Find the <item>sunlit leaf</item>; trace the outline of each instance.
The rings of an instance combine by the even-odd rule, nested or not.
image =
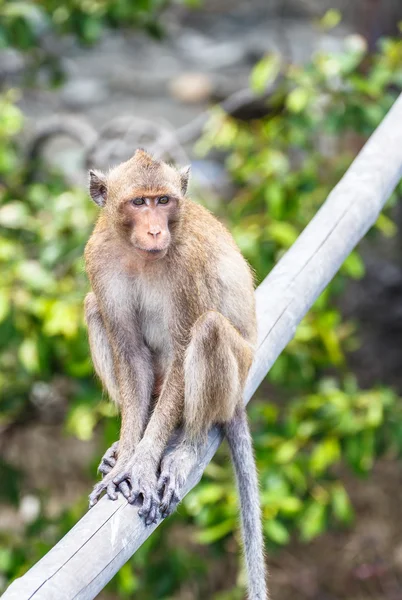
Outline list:
[[[312,472],[317,475],[323,472],[331,465],[335,463],[340,459],[341,451],[339,441],[335,438],[328,438],[317,444],[310,458],[310,467]]]
[[[36,340],[32,338],[25,338],[20,346],[19,351],[19,358],[21,362],[28,372],[34,373],[39,371],[39,359],[38,348]]]
[[[326,505],[316,502],[311,502],[301,517],[299,525],[301,537],[304,541],[309,541],[324,531],[326,522]]]
[[[202,544],[210,544],[224,537],[233,531],[235,527],[236,523],[233,519],[229,519],[214,526],[204,529],[195,535],[196,541]]]
[[[268,538],[269,538],[276,543],[282,545],[286,544],[290,538],[289,533],[285,526],[279,521],[275,519],[271,519],[264,522],[264,531]]]
[[[286,99],[286,105],[289,110],[294,113],[298,113],[305,109],[308,103],[309,99],[309,93],[307,89],[299,87],[297,87],[289,93]]]
[[[341,11],[334,9],[329,9],[320,20],[319,23],[322,28],[328,30],[332,29],[337,26],[340,22],[342,18]]]
[[[353,509],[346,491],[342,484],[339,483],[334,485],[331,491],[331,504],[333,512],[336,518],[340,521],[345,523],[349,523],[353,518]]]
[[[66,430],[79,439],[85,441],[92,439],[93,432],[97,419],[92,407],[93,406],[79,405],[72,408],[68,416],[66,424]]]
[[[260,94],[264,92],[275,80],[279,74],[281,63],[281,59],[279,54],[269,54],[259,61],[252,71],[250,78],[250,86],[255,93]]]

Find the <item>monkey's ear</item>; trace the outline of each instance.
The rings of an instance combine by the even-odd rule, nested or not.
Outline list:
[[[190,175],[191,167],[190,165],[186,165],[188,166],[184,167],[179,171],[181,183],[181,191],[183,195],[185,195],[187,190]]]
[[[106,177],[102,172],[94,170],[89,170],[89,189],[90,195],[93,201],[100,207],[104,207],[106,202],[107,196],[107,188]]]

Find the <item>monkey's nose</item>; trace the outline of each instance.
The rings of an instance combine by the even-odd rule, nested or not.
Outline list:
[[[148,231],[148,235],[154,236],[152,237],[155,238],[161,233],[161,230],[159,229],[152,229]]]

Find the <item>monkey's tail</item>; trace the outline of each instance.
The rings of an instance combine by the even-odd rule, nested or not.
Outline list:
[[[241,520],[245,559],[248,576],[248,600],[267,600],[268,598],[262,526],[258,479],[251,438],[246,412],[243,408],[238,408],[232,420],[225,425],[225,430],[231,453],[235,471],[240,502]]]

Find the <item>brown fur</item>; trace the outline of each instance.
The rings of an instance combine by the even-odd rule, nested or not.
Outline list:
[[[161,464],[161,479],[165,482],[172,476],[178,481],[183,475],[172,475],[193,446],[202,441],[212,424],[225,424],[237,472],[242,503],[242,520],[246,537],[253,537],[250,551],[246,550],[250,579],[250,599],[261,600],[266,597],[257,480],[250,438],[242,405],[244,385],[252,360],[257,335],[252,273],[228,231],[209,211],[185,197],[189,170],[178,171],[165,163],[155,160],[143,150],[138,150],[130,160],[118,166],[105,175],[99,172],[91,172],[90,191],[93,200],[103,208],[85,251],[86,268],[93,290],[86,298],[86,316],[94,366],[109,394],[121,409],[122,421],[120,440],[104,457],[111,469],[101,469],[105,476],[90,496],[91,504],[95,504],[104,489],[113,500],[118,488],[132,502],[140,495],[144,498],[141,510],[147,524],[157,521],[157,505],[167,515],[171,509],[178,492],[168,484],[161,500],[157,491],[157,476],[162,456],[175,428],[182,423],[187,444],[175,466],[173,459]],[[168,196],[169,202],[163,206],[160,196]],[[242,444],[235,443],[237,434]]]
[[[95,312],[98,323],[103,323],[110,348],[118,390],[109,390],[112,397],[120,406],[122,414],[122,431],[119,453],[131,454],[142,436],[153,390],[160,389],[159,404],[163,406],[164,432],[160,431],[159,411],[155,409],[145,434],[155,431],[158,460],[169,436],[183,415],[192,415],[188,425],[195,435],[206,430],[212,423],[226,421],[232,416],[236,404],[241,401],[242,388],[252,359],[252,348],[256,340],[256,329],[252,274],[226,228],[204,208],[181,195],[182,184],[179,172],[167,164],[155,160],[139,149],[131,159],[112,170],[107,176],[97,173],[95,178],[108,190],[105,205],[85,250],[86,267],[94,295],[90,295],[91,310],[86,309],[90,331]],[[174,198],[174,204],[167,216],[170,242],[165,255],[157,261],[136,254],[135,241],[144,238],[143,223],[131,225],[128,203],[132,198],[146,196],[152,199],[160,195]],[[160,352],[144,343],[142,333],[141,310],[130,297],[139,279],[144,290],[161,282],[160,311],[169,310],[169,364],[160,364]],[[185,360],[196,373],[198,369],[194,362],[203,357],[212,384],[201,393],[202,405],[192,410],[184,407],[184,369]],[[223,371],[229,362],[236,371],[236,397],[227,402]],[[92,349],[96,369],[106,387],[110,388],[102,371],[93,340]],[[219,270],[224,257],[223,266],[238,270],[234,277]],[[91,194],[97,193],[92,184]],[[238,280],[238,289],[232,289]]]

